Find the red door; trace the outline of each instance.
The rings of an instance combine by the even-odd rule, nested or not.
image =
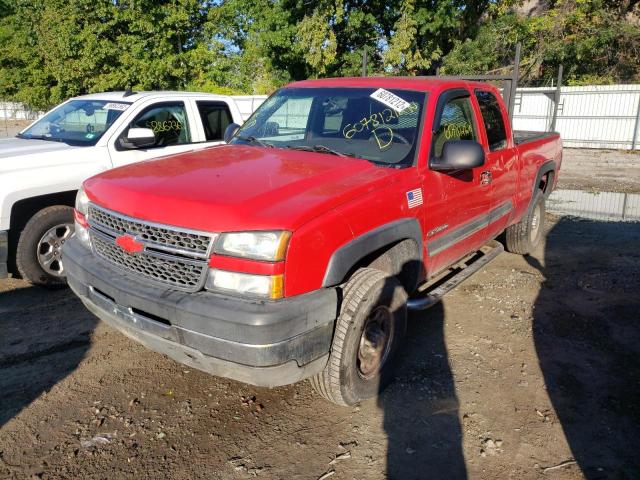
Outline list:
[[[482,127],[486,143],[485,151],[486,161],[484,172],[485,176],[491,184],[490,220],[487,233],[490,238],[497,236],[505,228],[513,207],[513,198],[517,187],[518,161],[517,153],[512,141],[508,117],[502,103],[499,102],[495,93],[489,90],[478,89],[474,92],[482,120]]]
[[[471,251],[480,247],[486,240],[487,215],[491,200],[491,186],[483,172],[488,169],[487,165],[469,170],[449,173],[427,170],[424,177],[423,193],[426,207],[424,219],[427,251],[425,261],[428,274],[432,275],[447,267]],[[468,90],[459,88],[442,92],[438,98],[430,156],[439,157],[445,142],[449,140],[473,140],[482,142],[479,132],[477,105],[471,100],[471,94]]]

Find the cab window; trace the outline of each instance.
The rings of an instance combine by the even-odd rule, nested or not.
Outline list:
[[[187,117],[186,108],[183,102],[169,102],[151,106],[142,111],[129,125],[130,128],[147,128],[153,130],[155,137],[155,142],[153,146],[146,148],[157,148],[190,143],[192,141]],[[126,138],[127,128],[124,135]]]
[[[222,102],[218,102],[196,101],[197,105],[204,129],[206,141],[219,141],[223,140],[224,133],[228,125],[233,122],[230,110],[226,103]]]
[[[477,133],[473,118],[473,111],[471,105],[470,98],[466,96],[464,97],[457,97],[450,100],[444,105],[440,123],[434,134],[434,153],[436,157],[441,157],[443,146],[446,141],[457,140],[477,140]]]
[[[491,92],[485,91],[477,91],[476,96],[481,112],[489,146],[490,151],[500,150],[507,147],[507,139],[505,126],[501,108],[497,98]]]

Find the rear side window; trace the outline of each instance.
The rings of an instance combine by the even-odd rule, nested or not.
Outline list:
[[[491,92],[483,91],[477,91],[476,95],[483,119],[483,121],[487,135],[489,147],[490,151],[500,150],[507,146],[506,131],[501,108],[497,99]]]
[[[452,140],[477,140],[477,134],[473,119],[473,112],[469,96],[450,99],[444,106],[439,126],[434,135],[434,153],[436,157],[440,157],[442,153],[444,142]]]
[[[223,140],[224,133],[228,125],[233,122],[231,113],[226,103],[222,102],[214,102],[196,101],[197,105],[204,129],[206,141],[219,141]]]

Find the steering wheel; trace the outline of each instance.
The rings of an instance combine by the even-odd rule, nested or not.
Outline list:
[[[402,135],[396,132],[392,131],[392,141],[382,147],[381,147],[376,135],[374,130],[374,134],[369,137],[369,141],[376,142],[380,151],[384,151],[392,147],[395,142],[396,137],[401,143],[407,145],[411,145],[411,143]]]
[[[411,145],[411,142],[410,142],[402,135],[398,133],[394,132],[393,135],[394,139],[397,138],[404,144],[407,145]]]

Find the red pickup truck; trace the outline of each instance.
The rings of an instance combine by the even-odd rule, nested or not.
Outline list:
[[[63,249],[69,284],[89,310],[130,337],[185,364],[218,375],[261,386],[284,385],[308,378],[320,394],[334,403],[350,405],[377,394],[391,379],[394,358],[405,332],[408,307],[426,306],[423,287],[503,233],[507,250],[525,255],[539,242],[543,229],[545,199],[555,187],[563,150],[557,133],[513,132],[501,96],[492,85],[460,80],[413,78],[344,78],[302,81],[290,84],[274,93],[243,126],[228,125],[225,145],[174,155],[105,172],[84,182],[76,200],[76,232]]]

